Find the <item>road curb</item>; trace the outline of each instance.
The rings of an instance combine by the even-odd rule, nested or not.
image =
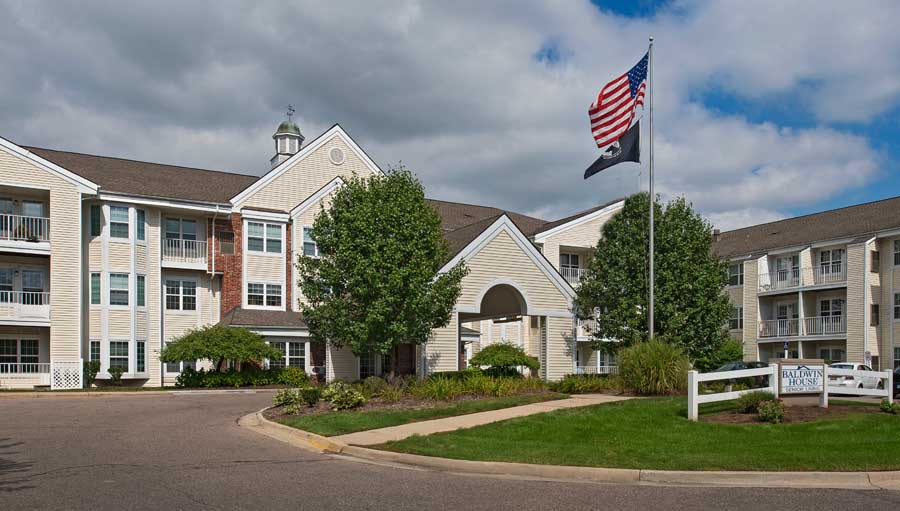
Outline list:
[[[216,395],[265,393],[276,392],[281,389],[212,389],[178,390],[174,390],[132,391],[45,391],[23,392],[8,392],[0,391],[0,400],[22,398],[26,399],[63,397],[68,398],[76,397],[89,398],[102,398],[120,396],[126,396],[130,397],[141,396],[180,395]]]
[[[886,490],[900,491],[900,471],[884,472],[770,472],[716,471],[674,471],[567,466],[461,460],[392,452],[344,444],[326,437],[273,422],[263,416],[264,409],[244,416],[237,422],[242,426],[304,449],[327,454],[339,454],[351,459],[405,466],[442,472],[578,482],[719,487],[749,487],[815,489]]]

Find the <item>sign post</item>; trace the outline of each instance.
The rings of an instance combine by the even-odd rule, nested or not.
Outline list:
[[[779,395],[803,394],[820,394],[820,407],[827,407],[827,366],[822,359],[787,359],[779,360],[779,382],[780,390]]]

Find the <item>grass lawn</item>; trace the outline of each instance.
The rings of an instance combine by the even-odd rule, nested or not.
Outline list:
[[[858,471],[865,470],[900,470],[900,416],[881,413],[850,414],[803,423],[771,424],[738,424],[696,423],[686,420],[686,398],[656,398],[628,401],[545,413],[467,429],[392,442],[378,447],[394,451],[459,459],[605,467],[680,470]],[[731,403],[716,403],[701,406],[701,414],[727,409]]]
[[[552,393],[537,394],[452,402],[422,409],[394,409],[363,411],[345,411],[293,417],[288,417],[281,421],[283,424],[325,436],[331,436],[434,419],[499,409],[545,401],[563,398],[568,396]]]

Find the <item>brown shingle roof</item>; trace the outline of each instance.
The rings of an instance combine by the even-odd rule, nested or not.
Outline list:
[[[32,147],[24,147],[29,151],[99,185],[101,190],[141,196],[227,204],[231,198],[260,178],[256,176],[130,160],[125,159]]]
[[[426,199],[429,204],[438,212],[442,220],[442,227],[445,232],[455,230],[489,218],[495,218],[504,213],[512,219],[526,235],[530,235],[547,222],[544,220],[513,212],[506,211],[498,208],[432,199]]]
[[[625,199],[623,198],[618,198],[608,202],[557,220],[543,224],[534,234],[545,232],[554,228],[572,221],[605,208]]]
[[[218,325],[228,326],[289,328],[304,329],[308,326],[303,318],[301,313],[292,311],[264,310],[258,309],[245,309],[240,307],[236,307],[223,316]]]
[[[873,234],[879,231],[900,228],[900,196],[887,199],[776,221],[721,233],[719,239],[713,246],[714,252],[721,257],[729,258],[764,252],[775,249],[824,241],[848,238],[864,238],[864,234]]]

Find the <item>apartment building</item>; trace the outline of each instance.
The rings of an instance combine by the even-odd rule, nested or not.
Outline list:
[[[284,353],[282,359],[265,361],[269,366],[296,366],[326,378],[356,379],[383,372],[392,365],[397,371],[422,374],[461,368],[483,343],[501,340],[520,343],[542,362],[541,376],[554,379],[579,369],[606,366],[586,346],[584,332],[571,313],[574,288],[603,224],[621,205],[621,201],[552,222],[491,207],[432,200],[429,204],[439,212],[452,256],[442,271],[465,259],[470,271],[448,326],[434,331],[427,345],[402,349],[397,361],[386,360],[374,353],[359,357],[312,338],[299,311],[301,298],[293,263],[299,255],[318,256],[312,227],[315,215],[349,176],[372,176],[383,172],[338,124],[307,144],[297,125],[284,121],[274,133],[275,154],[270,160],[271,170],[261,177],[17,145],[0,137],[0,388],[81,387],[83,360],[99,360],[101,382],[109,377],[109,367],[122,367],[126,385],[169,386],[186,366],[203,366],[204,360],[161,365],[158,354],[165,343],[196,327],[212,324],[251,328]]]
[[[863,363],[881,371],[900,365],[900,310],[900,272],[894,272],[900,260],[900,198],[893,198],[749,227],[719,234],[713,250],[730,261],[728,293],[733,307],[729,328],[733,336],[743,342],[745,359],[765,361],[786,356]]]

